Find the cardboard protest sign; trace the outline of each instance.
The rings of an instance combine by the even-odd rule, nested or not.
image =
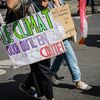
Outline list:
[[[58,23],[58,27],[60,24],[63,28],[63,31],[64,33],[62,38],[65,39],[71,37],[76,34],[77,34],[75,28],[74,23],[71,16],[70,10],[68,4],[66,4],[66,5],[51,9],[51,12],[53,16],[53,18],[56,23],[57,25]]]
[[[56,28],[57,27],[54,22],[50,11],[49,9],[46,9],[40,12],[26,17],[4,26],[0,28],[0,32],[2,41],[6,48],[6,50],[15,68],[21,66],[26,65],[37,62],[42,60],[47,59],[65,52],[65,49],[62,41],[58,31]]]

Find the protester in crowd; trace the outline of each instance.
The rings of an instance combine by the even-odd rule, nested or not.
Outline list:
[[[55,76],[57,73],[60,67],[61,63],[63,59],[65,60],[67,64],[72,77],[72,79],[76,84],[76,88],[83,90],[90,90],[92,87],[81,81],[81,77],[80,68],[79,70],[77,59],[73,49],[70,43],[70,39],[67,39],[63,40],[63,41],[66,51],[67,52],[56,57],[51,67],[51,70],[53,74],[52,79],[52,83],[55,85],[61,84],[59,82],[55,77]],[[58,7],[60,3],[61,6],[61,2],[58,0],[53,0],[51,1],[54,6],[51,7]]]
[[[54,100],[53,93],[53,92],[50,74],[50,60],[48,59],[46,60],[44,60],[37,63],[31,64],[30,63],[31,72],[30,72],[28,77],[25,83],[21,83],[19,86],[19,89],[28,95],[30,96],[34,95],[32,96],[37,97],[46,96],[47,100]],[[9,13],[7,13],[8,18],[6,18],[6,20],[8,19],[9,21],[10,22],[12,21],[10,20],[9,19],[9,17],[15,17],[14,20],[12,20],[13,21],[17,19],[20,19],[20,18],[25,16],[24,12],[25,3],[22,2],[28,1],[30,0],[7,0],[7,4],[8,10],[13,16],[9,16]],[[47,0],[32,0],[32,2],[34,5],[34,10],[37,12],[42,10],[46,8],[47,8],[48,2]],[[31,88],[31,86],[34,86],[35,90],[33,91]],[[21,10],[21,16],[19,13]],[[36,89],[36,93],[34,92]],[[18,17],[19,14],[20,17]],[[17,18],[16,17],[17,14]]]

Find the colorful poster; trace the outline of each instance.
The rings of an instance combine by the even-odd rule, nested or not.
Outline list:
[[[14,68],[18,68],[18,67],[26,65],[37,62],[42,60],[47,59],[65,52],[65,49],[63,43],[61,39],[61,37],[57,29],[57,25],[55,24],[53,20],[52,15],[49,9],[47,9],[40,12],[16,21],[7,25],[4,26],[0,28],[0,32],[2,41],[6,48],[6,50],[14,66]]]

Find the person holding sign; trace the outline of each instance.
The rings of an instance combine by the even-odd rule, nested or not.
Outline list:
[[[92,87],[81,81],[81,74],[80,70],[78,66],[78,62],[76,56],[72,47],[70,43],[70,39],[67,39],[63,40],[66,51],[67,52],[56,57],[51,67],[51,70],[53,74],[52,79],[52,83],[55,85],[61,84],[59,82],[55,77],[55,76],[57,73],[60,67],[61,63],[63,59],[65,60],[67,64],[72,77],[72,79],[76,84],[76,88],[83,90],[90,90]],[[58,7],[60,4],[61,6],[61,4],[60,0],[52,0],[51,2],[53,6],[52,5],[52,9],[54,7]]]
[[[37,97],[45,96],[47,100],[54,100],[53,93],[52,85],[51,81],[50,66],[50,60],[48,59],[46,60],[44,60],[37,63],[31,64],[30,63],[31,72],[30,72],[28,77],[25,83],[21,83],[19,86],[19,89],[23,92],[27,94],[29,96],[39,98]],[[5,19],[8,19],[9,23],[16,20],[21,18],[24,17],[25,17],[25,7],[24,9],[25,5],[25,1],[30,1],[34,6],[33,10],[34,9],[37,13],[38,12],[45,9],[46,7],[47,9],[48,1],[46,0],[7,0],[7,4],[8,10],[10,13],[6,13],[8,14],[7,18]],[[9,19],[9,17],[13,17],[15,19],[11,20],[10,21]],[[31,86],[34,86],[35,89],[31,89]],[[13,16],[10,16],[8,15],[11,14]],[[34,13],[34,12],[35,11],[31,12]],[[20,12],[21,10],[21,14]]]

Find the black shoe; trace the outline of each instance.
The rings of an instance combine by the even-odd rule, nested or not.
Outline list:
[[[30,97],[34,98],[32,97],[36,98],[39,98],[37,95],[36,91],[32,89],[28,89],[24,86],[26,85],[22,83],[19,84],[19,89],[24,93]]]
[[[57,80],[63,80],[64,78],[64,76],[59,76],[56,74],[54,75]]]
[[[52,76],[51,81],[53,85],[59,85],[60,84],[59,80],[56,79],[55,76]]]

